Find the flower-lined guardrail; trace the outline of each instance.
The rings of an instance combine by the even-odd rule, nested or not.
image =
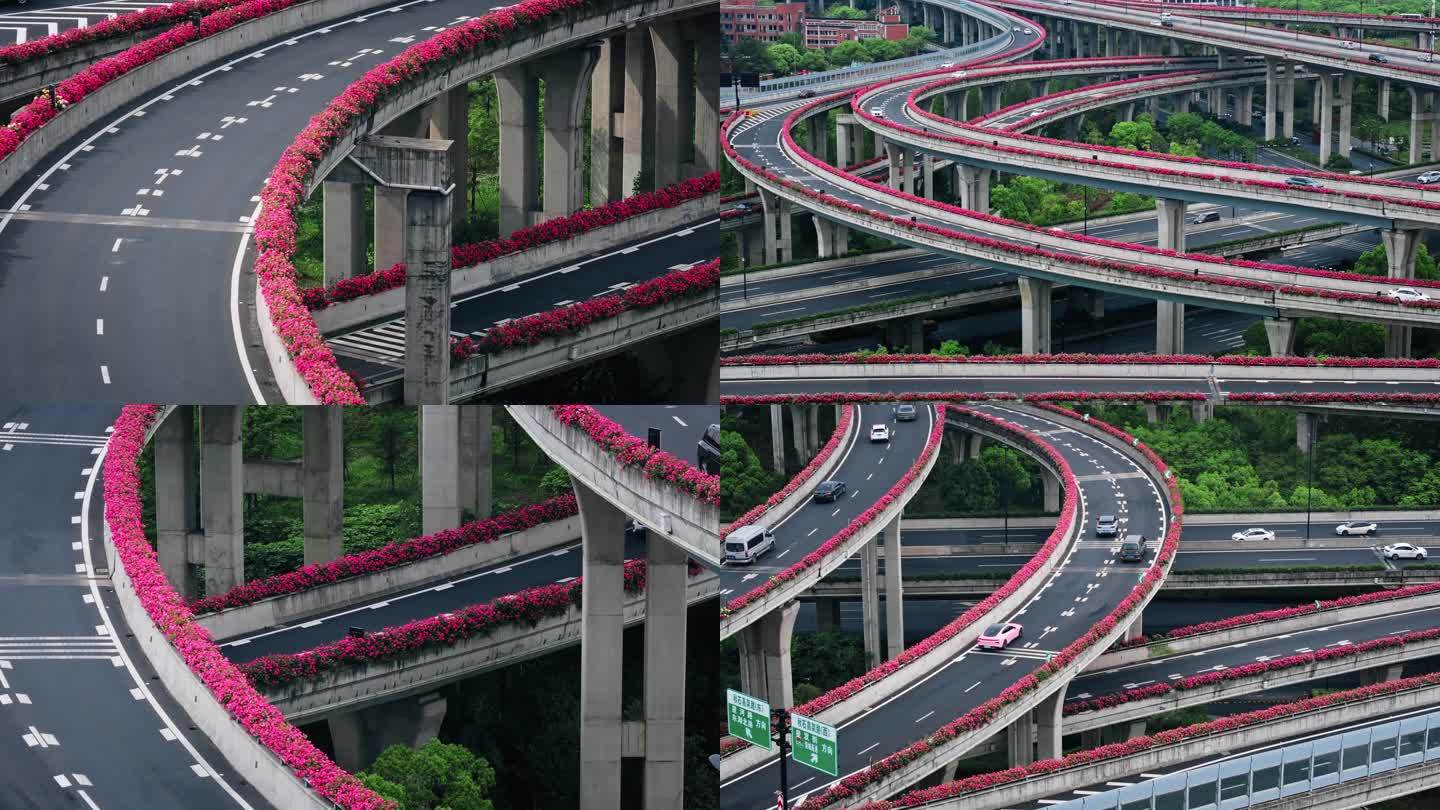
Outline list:
[[[0,64],[18,65],[49,55],[81,46],[116,38],[163,25],[185,22],[195,12],[209,14],[220,9],[242,4],[246,0],[182,0],[168,5],[155,6],[118,15],[84,27],[71,29],[17,44],[0,47]]]
[[[492,354],[515,348],[533,346],[548,338],[577,332],[596,322],[617,317],[624,312],[649,309],[674,301],[696,295],[718,293],[721,261],[717,258],[687,269],[672,271],[656,278],[641,282],[618,293],[587,300],[513,320],[490,328],[479,338],[464,337],[450,340],[452,360],[457,362],[478,354]]]
[[[1076,752],[1061,758],[1038,761],[1032,764],[973,776],[953,782],[909,792],[893,800],[872,801],[858,806],[853,810],[893,810],[916,807],[1018,782],[1030,777],[1045,775],[1110,760],[1123,758],[1193,739],[1235,731],[1319,710],[1440,684],[1440,672],[1380,683],[1312,698],[1129,739],[1122,742]]]
[[[1430,641],[1440,637],[1440,628],[1432,628],[1355,643],[1328,647],[1308,653],[1301,653],[1190,676],[1173,681],[1167,681],[1091,698],[1066,702],[1062,710],[1066,716],[1115,707],[1129,703],[1174,693],[1194,690],[1220,683],[1246,679],[1281,671],[1307,667],[1315,663],[1356,656],[1379,650],[1389,650],[1416,642]]]
[[[924,354],[842,355],[811,354],[793,355],[747,355],[721,358],[721,365],[751,366],[809,364],[859,364],[876,365],[914,363],[949,364],[1082,364],[1159,365],[1212,365],[1256,367],[1350,368],[1395,369],[1440,369],[1440,358],[1417,359],[1232,355],[1216,357],[1205,355],[1117,354],[1060,353],[1056,354],[1039,354],[944,356]]]
[[[543,619],[565,614],[572,607],[581,606],[582,578],[576,578],[570,581],[529,588],[480,604],[471,605],[453,612],[413,621],[358,637],[348,637],[295,654],[274,654],[255,659],[240,668],[255,687],[271,690],[305,680],[312,680],[329,672],[412,655],[426,650],[451,646],[471,638],[487,635],[502,627],[517,625],[533,626]],[[645,590],[647,568],[645,560],[631,560],[624,563],[624,592],[632,594]]]
[[[313,118],[284,152],[261,191],[262,211],[256,223],[256,274],[275,330],[315,397],[322,403],[365,404],[353,379],[341,370],[312,317],[299,288],[293,261],[297,240],[296,212],[305,198],[305,189],[317,162],[384,98],[402,85],[485,46],[499,43],[533,25],[584,8],[590,0],[524,0],[516,5],[497,9],[456,25],[405,49],[398,56],[369,70]],[[255,0],[259,2],[279,2],[283,0]]]
[[[653,211],[672,208],[716,192],[720,189],[720,174],[716,171],[649,192],[644,192],[595,208],[585,209],[517,230],[507,237],[452,247],[452,269],[468,268],[508,255],[523,252],[545,244],[572,239],[599,228],[610,226]],[[327,287],[314,287],[301,290],[306,306],[312,310],[405,286],[406,276],[405,264],[401,262],[387,269],[340,280]]]
[[[652,447],[644,440],[631,435],[621,426],[589,405],[549,405],[549,409],[561,423],[582,431],[625,467],[640,467],[646,479],[662,481],[677,490],[708,504],[719,506],[719,477],[704,472],[665,451]]]
[[[865,403],[886,402],[1041,402],[1051,401],[1066,402],[1082,401],[1164,403],[1186,401],[1206,401],[1207,395],[1197,392],[1151,391],[1129,392],[1104,392],[1056,391],[1035,393],[988,392],[980,393],[946,392],[874,392],[802,394],[722,395],[721,403],[736,405]]]
[[[832,434],[826,443],[807,465],[779,490],[762,503],[749,510],[727,526],[721,529],[720,536],[722,543],[727,536],[736,529],[751,524],[780,502],[801,488],[833,454],[847,435],[854,421],[856,408],[845,407]]]
[[[166,577],[144,530],[139,461],[148,430],[161,409],[153,405],[128,405],[122,411],[110,436],[103,465],[105,519],[117,554],[143,608],[191,670],[242,728],[280,759],[298,777],[306,781],[316,792],[344,810],[394,810],[395,803],[379,796],[335,764],[298,729],[286,722],[281,713],[251,686],[241,671],[221,653]]]
[[[1427,584],[1317,601],[1300,605],[1257,612],[1175,628],[1166,633],[1147,636],[1122,643],[1125,647],[1140,646],[1153,642],[1175,640],[1257,624],[1263,624],[1328,611],[1430,594],[1440,592],[1440,583]]]
[[[727,602],[719,611],[722,620],[735,612],[761,599],[818,564],[857,534],[872,529],[871,525],[918,476],[939,447],[944,430],[945,405],[938,405],[935,419],[925,445],[905,474],[869,507],[857,516],[828,540],[787,568],[771,576],[761,585]],[[805,714],[809,713],[797,707],[795,711]]]
[[[1161,77],[1149,76],[1117,79],[1031,97],[989,113],[968,119],[966,123],[979,125],[989,120],[1008,116],[1008,114],[1025,108],[1044,104],[1050,101],[1069,97],[1083,91],[1089,93],[1099,89],[1121,86],[1132,86],[1143,83],[1148,87],[1169,87],[1173,84],[1188,85],[1195,84],[1197,79],[1208,81],[1226,75],[1212,69],[1192,69],[1170,72]],[[1115,98],[1120,94],[1101,94],[1089,97],[1084,101],[1056,106],[1046,105],[1043,112],[1036,112],[1017,123],[996,125],[1008,131],[1032,123],[1035,116],[1042,115],[1048,118],[1071,107],[1077,103]],[[1167,66],[1173,63],[1171,58],[1149,60],[1148,66]],[[1187,61],[1177,57],[1173,62]],[[1042,64],[1053,65],[1058,63],[1051,61]]]
[[[52,120],[66,108],[82,100],[106,84],[191,42],[233,27],[238,24],[288,8],[304,0],[248,0],[234,5],[203,1],[192,5],[205,14],[198,28],[192,24],[178,25],[114,55],[98,60],[55,86],[55,103],[44,93],[13,113],[9,124],[0,128],[0,159],[6,158],[37,130]],[[85,29],[77,29],[58,36],[75,38],[67,47],[82,43]],[[111,35],[120,36],[130,32],[111,28]],[[117,28],[124,26],[118,17],[110,21]],[[186,2],[175,6],[192,6]],[[97,29],[107,24],[99,23]]]
[[[1388,394],[1366,393],[1343,394],[1309,393],[1294,392],[1285,394],[1236,392],[1227,395],[1227,399],[1232,402],[1266,403],[1273,402],[1300,403],[1365,404],[1403,404],[1440,405],[1440,394],[1392,393]]]
[[[224,593],[203,597],[191,602],[190,608],[197,615],[246,605],[269,598],[291,594],[353,577],[368,575],[430,557],[443,555],[467,546],[491,543],[508,534],[570,517],[579,513],[574,493],[567,493],[535,504],[527,505],[497,516],[475,520],[458,527],[396,542],[374,549],[347,555],[326,563],[307,565],[297,570],[243,583]]]
[[[991,724],[1004,708],[1021,700],[1101,641],[1143,606],[1148,598],[1163,582],[1165,574],[1178,549],[1183,505],[1176,478],[1149,448],[1125,432],[1101,421],[1060,408],[1041,404],[1042,408],[1069,418],[1080,418],[1125,441],[1144,455],[1162,476],[1168,490],[1173,515],[1155,560],[1136,586],[1102,619],[1093,625],[1080,637],[1031,672],[1021,677],[997,695],[942,726],[926,737],[811,795],[799,806],[800,810],[820,810],[834,803],[851,799],[872,784],[897,771],[963,734],[981,729]],[[804,714],[802,706],[792,710]]]

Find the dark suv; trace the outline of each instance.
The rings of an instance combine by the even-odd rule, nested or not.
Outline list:
[[[697,444],[697,466],[706,473],[716,475],[720,473],[721,452],[720,447],[720,427],[717,423],[708,426],[701,439]]]
[[[837,500],[846,490],[846,485],[843,481],[833,480],[827,480],[818,485],[814,494],[814,500],[817,502],[832,502]]]
[[[1118,523],[1116,517],[1112,515],[1102,515],[1097,518],[1095,529],[1095,533],[1097,537],[1113,537],[1117,535],[1118,531]]]
[[[1146,538],[1141,535],[1128,535],[1122,543],[1118,555],[1118,559],[1123,562],[1140,562],[1144,560]]]

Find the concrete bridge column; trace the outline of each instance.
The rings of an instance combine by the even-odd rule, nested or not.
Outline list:
[[[1079,58],[1082,54],[1081,24],[1073,22],[1069,26],[1069,43],[1072,56]]]
[[[1391,84],[1389,80],[1381,80],[1379,85],[1377,105],[1379,117],[1383,120],[1388,122],[1390,119],[1390,108]]]
[[[1183,253],[1186,249],[1184,228],[1187,203],[1183,200],[1157,198],[1156,202],[1158,222],[1158,247]],[[1183,354],[1184,332],[1184,307],[1182,303],[1157,299],[1157,354]]]
[[[1035,724],[1031,712],[1026,712],[1011,723],[1006,730],[1006,735],[1008,754],[1008,766],[1013,767],[1028,765],[1035,762],[1034,730]]]
[[[1282,92],[1281,109],[1283,116],[1283,122],[1282,135],[1286,138],[1294,137],[1295,83],[1295,75],[1297,71],[1297,65],[1288,62],[1281,65],[1281,88]]]
[[[921,169],[923,192],[925,198],[931,200],[935,199],[934,187],[935,163],[935,159],[928,154],[921,157]]]
[[[985,85],[980,88],[981,92],[982,107],[984,114],[991,114],[1000,109],[1003,95],[1004,86],[1004,82],[996,82],[996,83]]]
[[[458,192],[450,195],[451,212],[450,219],[452,225],[465,222],[468,215],[468,197],[466,190],[468,181],[469,105],[469,86],[461,85],[450,90],[433,99],[426,108],[428,121],[427,132],[420,137],[451,142],[447,151],[450,178]],[[582,91],[581,109],[584,104]]]
[[[438,692],[414,696],[362,709],[332,715],[327,720],[335,753],[335,762],[347,770],[354,772],[369,767],[388,746],[398,744],[418,748],[437,738],[447,710],[448,700]]]
[[[653,24],[650,29],[655,65],[655,156],[654,181],[657,188],[673,184],[686,175],[684,165],[690,162],[694,142],[694,62],[690,45],[684,37],[680,23]],[[715,129],[706,134],[713,139]]]
[[[1411,86],[1407,88],[1410,98],[1411,115],[1409,139],[1410,143],[1409,163],[1419,163],[1424,153],[1423,132],[1423,122],[1432,117],[1425,109],[1428,101],[1433,97],[1433,93]]]
[[[539,188],[540,176],[536,151],[536,135],[539,125],[537,77],[528,65],[517,65],[497,71],[493,74],[496,81],[499,123],[499,234],[503,237],[531,224],[533,215],[539,208],[540,193]],[[377,212],[379,202],[377,190]]]
[[[189,536],[200,529],[197,501],[195,406],[177,406],[157,428],[153,438],[154,448],[155,492],[158,560],[169,582],[184,599],[191,599],[198,595],[198,584],[190,567],[187,553]]]
[[[818,453],[822,445],[819,432],[819,404],[809,404],[806,409],[807,456],[812,457]]]
[[[953,44],[955,41],[955,27],[956,13],[947,8],[943,10],[943,30],[941,33],[941,42],[947,44]]]
[[[1122,105],[1119,110],[1119,116],[1120,120],[1128,122],[1133,121],[1135,117],[1136,103],[1132,101]]]
[[[541,221],[563,217],[581,209],[584,205],[582,124],[591,78],[599,53],[598,48],[586,47],[560,52],[543,60],[537,69],[545,85],[544,116],[544,159]],[[660,166],[657,161],[657,186],[677,182],[678,176],[661,182],[658,173]],[[693,97],[687,96],[691,103],[687,106],[693,109]],[[502,162],[501,172],[506,168]]]
[[[855,154],[856,143],[852,143],[852,128],[856,126],[853,115],[849,116],[843,115],[837,116],[836,129],[837,165],[842,168],[847,167],[859,162]]]
[[[720,158],[719,140],[717,136],[720,118],[719,86],[714,80],[694,82],[693,175],[697,176],[718,170]],[[694,30],[701,33],[694,38],[695,68],[699,77],[716,77],[719,72],[719,39],[712,33],[719,30],[718,14],[711,14],[701,19],[711,22],[699,24]]]
[[[879,605],[880,599],[880,578],[878,570],[878,543],[873,539],[865,543],[860,550],[861,566],[862,629],[867,662],[867,667],[873,667],[881,662]]]
[[[1142,637],[1144,635],[1143,628],[1144,612],[1143,609],[1136,613],[1131,623],[1124,633],[1124,640],[1128,641]]]
[[[826,120],[824,116],[818,115],[813,115],[805,120],[805,128],[807,139],[807,149],[813,155],[828,162],[833,162],[829,152],[827,135],[824,130]]]
[[[765,252],[765,264],[772,265],[793,259],[791,236],[791,201],[760,188],[759,193],[762,203]]]
[[[425,405],[420,408],[419,436],[421,485],[422,531],[427,534],[457,527],[461,522],[459,456],[460,419],[458,408],[447,405]]]
[[[302,479],[304,550],[305,565],[329,562],[343,555],[344,489],[344,465],[342,409],[339,405],[302,407],[303,434]]]
[[[1192,421],[1199,423],[1210,421],[1214,415],[1214,403],[1210,402],[1193,402],[1191,405],[1191,413]]]
[[[645,654],[644,689],[645,723],[645,773],[644,804],[646,808],[683,807],[685,732],[685,709],[687,606],[688,555],[679,546],[651,535],[647,555],[646,611],[644,632]]]
[[[1295,335],[1297,324],[1297,320],[1290,318],[1266,318],[1264,324],[1271,356],[1291,356],[1294,352]]]
[[[200,505],[204,539],[206,572],[205,583],[207,594],[221,594],[244,582],[243,448],[241,440],[244,406],[203,405],[201,411],[201,446]]]
[[[992,172],[989,168],[956,164],[961,207],[980,213],[990,213],[990,187]]]
[[[945,94],[945,118],[956,121],[962,121],[967,120],[968,92],[957,92]]]
[[[886,558],[884,574],[885,587],[886,627],[886,660],[894,660],[904,651],[904,615],[902,571],[901,516],[897,514],[882,530]]]
[[[1278,74],[1279,60],[1271,57],[1266,57],[1265,62],[1266,69],[1265,76],[1265,132],[1264,137],[1266,141],[1273,141],[1278,136],[1277,115],[1280,98],[1280,90]]]
[[[1059,689],[1041,702],[1033,711],[1037,743],[1036,759],[1040,761],[1063,757],[1062,739],[1063,731],[1062,717],[1065,689]]]
[[[1043,508],[1047,513],[1054,512],[1058,513],[1060,509],[1060,498],[1061,494],[1060,479],[1055,475],[1048,473],[1042,474],[1043,488]]]
[[[581,679],[580,766],[579,792],[582,810],[620,810],[622,742],[622,680],[619,676],[623,666],[623,570],[625,559],[625,514],[576,479],[571,482],[577,497],[582,530]]]
[[[644,173],[654,158],[656,130],[656,106],[653,102],[656,90],[656,63],[652,52],[651,34],[644,26],[637,26],[626,31],[624,54],[624,82],[623,149],[620,197],[629,196],[638,186],[648,190],[654,187],[654,179],[644,183]]]
[[[1118,38],[1119,32],[1115,29],[1106,27],[1103,31],[1104,46],[1104,56],[1108,58],[1118,56],[1120,50]]]
[[[807,411],[804,406],[791,404],[790,408],[792,432],[792,445],[801,464],[806,464],[811,456],[806,440],[807,435],[806,422]]]
[[[822,632],[838,630],[840,626],[840,600],[833,598],[822,597],[816,599],[814,603],[817,616],[817,631]]]
[[[904,190],[906,180],[902,163],[903,150],[898,144],[885,143],[884,147],[888,170],[887,183],[891,188],[898,190]]]
[[[387,187],[376,185],[373,190],[373,222],[375,269],[387,269],[406,260],[406,204],[409,193],[408,189]]]
[[[1296,439],[1297,447],[1302,454],[1308,454],[1311,450],[1314,430],[1313,425],[1316,415],[1308,412],[1296,412]]]
[[[1048,79],[1032,80],[1032,97],[1046,96],[1049,92],[1050,83]]]
[[[324,281],[326,286],[342,279],[364,274],[368,271],[367,241],[364,224],[364,194],[366,189],[363,184],[325,180],[322,185],[323,203],[323,235]]]
[[[1047,354],[1051,352],[1051,333],[1052,319],[1051,296],[1054,282],[1042,279],[1019,276],[1017,279],[1021,295],[1022,335],[1022,354]]]
[[[829,258],[841,256],[848,252],[848,226],[842,223],[827,220],[817,215],[812,215],[812,220],[816,229],[819,258]]]
[[[1212,88],[1208,90],[1207,99],[1207,103],[1208,111],[1211,116],[1219,116],[1224,112],[1223,91],[1219,88]]]
[[[1237,94],[1237,105],[1236,120],[1241,126],[1250,127],[1253,122],[1254,85],[1247,85],[1238,89]]]
[[[1386,251],[1388,267],[1388,278],[1402,281],[1415,278],[1416,257],[1423,232],[1421,229],[1384,229],[1379,232]],[[1412,327],[1407,325],[1386,325],[1385,357],[1406,358],[1411,357]]]
[[[770,404],[769,409],[770,413],[772,469],[777,473],[783,474],[785,470],[784,455],[784,425],[782,404]]]
[[[1105,294],[1103,290],[1092,290],[1070,285],[1067,289],[1067,314],[1083,313],[1092,320],[1098,320],[1103,318],[1105,313]]]
[[[590,99],[591,178],[590,197],[592,205],[598,206],[627,196],[622,186],[624,101],[625,97],[625,38],[624,34],[602,38],[599,42],[595,66],[591,76]]]
[[[791,660],[791,644],[795,619],[799,610],[799,601],[792,601],[744,628],[737,635],[741,664],[741,691],[766,701],[773,707],[789,707],[794,705]]]
[[[983,449],[984,439],[983,435],[976,433],[967,433],[968,438],[966,452],[967,460],[974,460],[980,458]]]
[[[915,154],[909,147],[902,147],[900,156],[902,183],[902,190],[912,194],[916,193],[917,173],[915,163]]]
[[[459,503],[461,510],[481,519],[491,516],[493,480],[492,472],[493,420],[493,407],[489,405],[466,404],[458,406],[458,442],[457,446]]]

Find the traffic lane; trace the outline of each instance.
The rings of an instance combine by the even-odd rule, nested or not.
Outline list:
[[[902,478],[922,452],[933,424],[934,412],[930,406],[917,406],[917,420],[903,423],[895,421],[888,404],[858,405],[858,428],[852,442],[839,450],[843,458],[828,478],[847,482],[847,492],[839,500],[829,503],[808,501],[770,528],[775,536],[775,549],[754,563],[721,567],[719,588],[722,598],[733,598],[759,585],[826,542],[871,506]],[[885,424],[893,429],[889,442],[870,442],[868,433],[874,424]],[[806,483],[811,491],[820,481]]]
[[[745,304],[745,299],[813,289],[822,290],[828,285],[855,281],[861,278],[869,280],[880,279],[921,270],[931,270],[959,263],[955,258],[935,254],[877,261],[855,266],[833,268],[828,270],[763,279],[750,279],[744,284],[721,288],[722,306],[739,306]]]
[[[1282,634],[1152,659],[1129,665],[1087,672],[1076,679],[1070,694],[1073,699],[1106,695],[1160,682],[1167,682],[1190,676],[1355,643],[1433,628],[1440,617],[1440,608],[1432,607],[1389,613],[1384,616],[1343,622],[1307,630],[1290,631]]]
[[[393,594],[373,598],[359,604],[278,625],[261,632],[223,639],[217,642],[225,655],[236,663],[245,663],[269,654],[293,654],[342,639],[353,626],[371,632],[479,604],[532,587],[567,582],[581,574],[580,544],[576,542],[561,547],[516,558]],[[625,541],[627,559],[645,558],[645,538],[637,533],[627,530]]]
[[[902,544],[920,546],[963,545],[1003,542],[1006,536],[1004,524],[999,518],[958,518],[959,519],[988,521],[964,527],[907,529],[902,533]],[[1275,531],[1279,542],[1303,538],[1305,522],[1289,520],[1275,521],[1258,514],[1249,522],[1202,523],[1196,519],[1204,515],[1189,514],[1183,526],[1180,543],[1187,541],[1231,540],[1233,533],[1252,527],[1268,528]],[[1380,531],[1370,538],[1355,536],[1347,538],[1359,548],[1367,548],[1386,534],[1429,535],[1440,533],[1440,519],[1415,519],[1386,522],[1385,512],[1369,513],[1360,512],[1355,519],[1371,519],[1377,522]],[[1012,524],[1008,530],[1009,542],[1041,542],[1049,533],[1049,527],[1019,526]],[[1311,536],[1318,539],[1335,539],[1334,522],[1317,521],[1312,522]],[[1038,518],[1027,516],[1011,520],[1033,522]]]
[[[1359,549],[1250,548],[1225,551],[1178,551],[1173,569],[1178,574],[1187,570],[1230,569],[1355,565],[1382,565],[1383,561],[1377,550],[1368,547]],[[957,575],[991,576],[1014,572],[1034,555],[1021,553],[982,555],[961,553],[946,555],[906,555],[903,561],[903,576],[910,577]],[[834,574],[843,577],[854,577],[859,575],[859,562],[850,561],[840,567]],[[1119,539],[1106,539],[1098,542],[1110,543],[1113,547],[1112,553],[1119,553]],[[1397,559],[1394,566],[1402,567],[1409,561]]]
[[[934,377],[818,378],[796,380],[721,379],[722,395],[785,395],[830,393],[877,394],[922,393],[983,393],[1001,390],[1008,393],[1040,393],[1065,390],[1111,391],[1121,386],[1128,392],[1158,391],[1214,395],[1206,382],[1188,378],[1126,378],[1122,380],[1100,377],[959,378],[945,374],[938,368]],[[1402,382],[1395,384],[1373,381],[1363,381],[1330,387],[1327,382],[1304,380],[1252,381],[1216,377],[1222,393],[1319,393],[1360,394],[1433,393],[1434,385],[1423,382]]]
[[[633,436],[647,440],[649,428],[660,428],[660,448],[693,466],[697,465],[697,450],[699,442],[708,426],[719,423],[719,407],[714,405],[600,405],[595,409],[617,423]]]

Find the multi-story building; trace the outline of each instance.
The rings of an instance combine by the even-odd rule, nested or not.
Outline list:
[[[803,24],[804,34],[804,43],[807,48],[829,49],[845,41],[873,39],[904,40],[908,35],[909,26],[901,21],[898,7],[889,7],[880,10],[875,19],[859,20],[827,19],[805,19]]]
[[[753,39],[768,43],[777,42],[782,35],[800,31],[805,21],[806,4],[802,2],[796,3],[776,3],[763,5],[755,0],[724,0],[720,7],[721,34],[728,43],[734,44],[743,39]]]

